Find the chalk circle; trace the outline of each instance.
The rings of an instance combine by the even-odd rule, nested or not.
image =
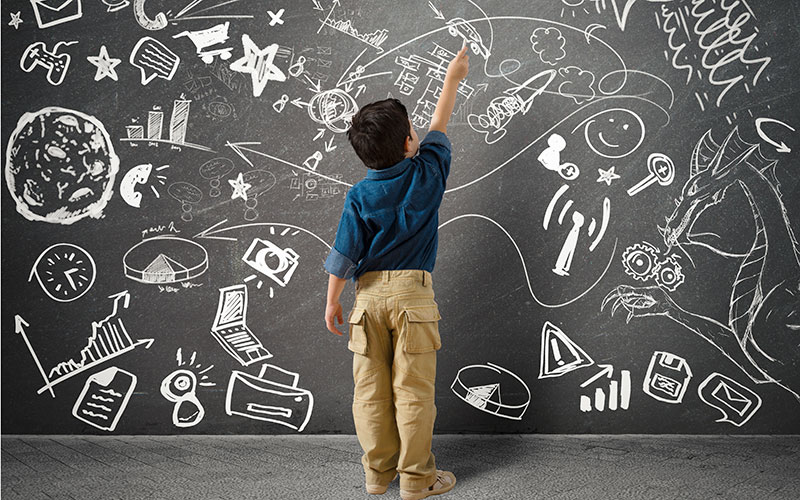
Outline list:
[[[350,127],[352,117],[356,114],[358,107],[353,97],[341,89],[336,88],[315,94],[308,103],[307,110],[311,119],[317,123],[325,125],[329,129],[334,132],[341,133],[346,132]]]
[[[519,60],[513,59],[505,59],[500,63],[499,68],[501,75],[499,76],[507,76],[513,74],[521,68],[521,64]]]
[[[584,120],[573,129],[573,133],[580,128],[584,127],[584,137],[588,146],[597,154],[603,157],[613,159],[622,158],[634,152],[643,142],[645,135],[645,125],[639,116],[635,112],[622,108],[612,108],[595,114]]]
[[[62,224],[71,224],[88,216],[100,219],[103,210],[112,196],[115,177],[119,169],[119,159],[114,150],[112,142],[103,124],[93,116],[77,111],[59,107],[46,107],[35,112],[22,114],[7,144],[5,174],[7,186],[16,204],[17,211],[28,220]]]
[[[147,284],[167,284],[180,282],[200,277],[208,268],[208,255],[204,247],[193,241],[173,236],[157,236],[139,242],[125,253],[123,257],[123,263],[125,276],[135,281]]]

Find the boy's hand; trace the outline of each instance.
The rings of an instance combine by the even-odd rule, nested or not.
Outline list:
[[[469,57],[467,53],[468,46],[465,44],[462,48],[450,62],[447,69],[446,78],[453,78],[457,81],[461,81],[467,76],[469,69]]]
[[[326,307],[325,318],[328,330],[338,335],[342,336],[344,332],[342,332],[336,328],[334,321],[335,317],[337,319],[339,324],[343,324],[343,312],[341,304],[338,301],[333,303],[328,303]]]

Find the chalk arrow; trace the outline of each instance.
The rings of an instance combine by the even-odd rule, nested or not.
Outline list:
[[[45,383],[49,384],[50,381],[45,373],[43,368],[35,352],[26,335],[25,328],[31,325],[19,315],[15,315],[15,333],[21,334],[26,345],[30,352]],[[48,387],[50,394],[55,399],[55,395],[52,386]]]
[[[584,388],[588,386],[594,382],[598,379],[604,377],[611,378],[613,371],[613,366],[609,364],[598,364],[597,366],[602,370],[581,384],[580,387]]]
[[[297,98],[293,100],[292,99],[291,103],[299,108],[301,108],[305,106],[308,106],[308,103],[301,101],[300,98]]]
[[[477,91],[481,91],[486,92],[488,88],[488,83],[480,83],[482,84],[477,84],[475,88],[476,88]]]
[[[767,136],[762,127],[764,123],[770,122],[779,124],[794,132],[796,131],[794,128],[783,122],[776,119],[764,117],[757,118],[755,123],[758,135],[766,142],[776,147],[776,152],[787,153],[791,152],[791,149],[782,140],[780,143],[776,142]]]
[[[355,98],[356,98],[367,89],[365,84],[361,84],[358,88],[357,93],[356,91]]]
[[[321,5],[319,1],[320,0],[312,0],[312,1],[314,4],[314,9],[317,10],[322,11],[324,10]]]
[[[429,1],[429,5],[435,14],[435,18],[444,20],[445,19],[443,14],[440,10],[435,7],[433,3]]]
[[[330,141],[325,143],[325,151],[327,152],[331,152],[336,149],[336,146],[333,145],[333,142],[335,137],[331,137],[330,140]]]
[[[313,92],[317,93],[321,92],[320,84],[319,79],[316,83],[311,80],[308,76],[309,75],[304,75],[304,76],[312,87],[308,89]]]
[[[318,132],[315,136],[312,141],[315,141],[320,138],[324,136],[325,130],[324,128],[320,128],[319,130],[318,128]]]

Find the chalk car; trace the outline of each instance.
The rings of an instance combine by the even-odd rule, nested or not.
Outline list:
[[[481,37],[474,27],[462,18],[454,18],[447,21],[448,31],[452,36],[463,38],[470,47],[471,51],[482,56],[485,60],[491,55],[490,52],[483,43]]]

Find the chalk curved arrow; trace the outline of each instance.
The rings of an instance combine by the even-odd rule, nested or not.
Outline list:
[[[793,132],[797,131],[793,127],[779,120],[766,117],[760,117],[756,119],[755,124],[758,135],[766,142],[776,147],[777,152],[786,153],[791,152],[791,149],[782,141],[779,143],[771,139],[763,130],[763,124],[768,122],[780,124]]]

